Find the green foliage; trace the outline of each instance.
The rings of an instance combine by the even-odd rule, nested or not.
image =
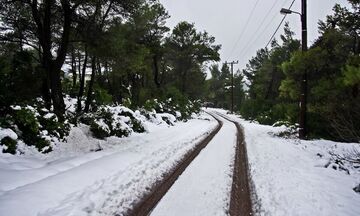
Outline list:
[[[350,56],[345,66],[342,71],[344,78],[343,83],[344,81],[345,86],[349,86],[360,85],[360,56]]]
[[[155,111],[157,113],[168,113],[173,115],[179,120],[186,120],[190,118],[192,114],[200,112],[201,104],[200,100],[192,101],[188,100],[187,97],[182,94],[178,89],[174,87],[169,89],[165,95],[165,100],[150,99],[146,101],[143,107],[147,112],[151,112]],[[163,120],[167,122],[171,122],[168,118]],[[149,117],[149,113],[144,113],[145,115]]]
[[[55,114],[50,117],[44,117],[47,115],[41,114],[42,115],[38,116],[38,120],[41,126],[41,129],[44,130],[48,131],[49,135],[50,135],[63,139],[67,136],[69,135],[70,127],[70,125],[66,123],[62,122],[59,122]]]
[[[308,138],[329,138],[344,141],[359,141],[360,127],[355,123],[360,121],[360,112],[356,111],[360,105],[358,98],[360,94],[359,59],[360,48],[358,44],[359,16],[359,4],[351,1],[353,8],[349,9],[336,5],[334,9],[334,14],[327,16],[326,22],[320,22],[319,28],[321,35],[307,52],[298,51],[300,43],[292,38],[293,33],[285,25],[285,35],[281,36],[282,41],[281,45],[274,41],[270,50],[264,49],[258,51],[256,56],[250,60],[246,68],[243,72],[250,83],[247,97],[240,110],[241,114],[248,119],[253,119],[265,124],[270,124],[279,120],[293,124],[297,121],[299,113],[298,103],[303,74],[307,73],[307,124]]]
[[[17,141],[7,136],[2,139],[0,144],[4,146],[6,146],[6,147],[2,149],[4,150],[1,152],[5,153],[16,154],[17,146]]]
[[[137,119],[133,118],[132,120],[131,118],[131,128],[132,128],[134,132],[141,133],[145,132],[145,129],[142,123],[142,122]]]
[[[19,137],[19,139],[23,140],[26,145],[35,146],[40,152],[47,153],[51,151],[52,149],[50,145],[51,144],[50,139],[64,139],[68,136],[70,129],[70,125],[65,122],[59,122],[55,114],[51,113],[43,107],[40,102],[34,107],[29,106],[23,107],[18,106],[14,107],[10,114],[3,118],[0,124],[3,127],[7,127],[12,129],[16,132]],[[44,137],[46,134],[47,138]]]
[[[158,101],[157,99],[150,99],[152,100],[147,100],[144,105],[143,108],[148,111],[151,111],[155,110],[157,112],[163,112],[162,106],[161,105]]]
[[[30,145],[35,145],[39,138],[38,135],[40,132],[39,128],[40,126],[33,112],[27,109],[21,109],[19,110],[15,110],[13,117],[13,120],[16,125],[21,132],[21,136],[20,136],[24,141],[26,143]]]
[[[360,83],[360,67],[353,66],[349,65],[346,65],[344,71],[343,69],[344,77],[344,83],[346,86],[350,86],[355,85]]]
[[[130,135],[132,131],[140,133],[145,132],[145,128],[141,121],[135,117],[135,113],[129,110],[124,107],[103,107],[92,115],[87,117],[87,119],[90,123],[90,130],[96,138],[103,139],[110,136],[125,137]],[[128,118],[128,120],[125,119]]]
[[[220,107],[228,109],[232,108],[231,107],[231,73],[229,68],[228,65],[224,64],[220,70],[218,65],[213,65],[210,67],[210,71],[212,75],[212,78],[208,80],[209,87],[209,91],[207,99],[208,100],[213,103],[215,107]],[[242,84],[239,82],[234,82],[235,84],[235,90],[239,84]],[[237,90],[242,91],[241,87]]]
[[[329,121],[329,120],[322,115],[317,112],[313,112],[311,111],[307,113],[308,125],[308,137],[311,138],[317,138],[332,139],[336,139],[336,138],[333,134],[333,130]]]
[[[113,135],[119,137],[125,137],[129,136],[131,132],[128,128],[124,128],[123,124],[120,123],[116,123],[115,127],[112,128],[111,135]]]
[[[70,96],[71,97],[76,97],[78,93],[79,85],[79,83],[76,83],[75,87],[73,84],[73,81],[67,77],[66,76],[63,80],[62,85],[63,83],[63,90],[65,94]]]
[[[95,137],[99,139],[103,139],[110,136],[110,130],[106,127],[105,127],[97,122],[96,121],[92,121],[90,124],[90,129],[94,137]]]
[[[216,61],[220,60],[218,50],[219,52],[220,46],[215,44],[215,38],[211,36],[206,32],[199,32],[196,30],[194,25],[186,22],[180,22],[173,30],[171,35],[166,40],[164,45],[167,51],[166,56],[167,62],[171,69],[170,74],[172,80],[168,83],[180,90],[182,94],[187,95],[191,99],[199,98],[199,96],[205,89],[205,81],[206,75],[202,67],[204,62],[211,61]]]
[[[127,98],[123,99],[122,105],[129,108],[132,106],[132,102],[131,102],[130,98]]]
[[[10,104],[28,102],[35,98],[35,97],[39,96],[42,77],[41,69],[35,65],[30,52],[28,51],[21,51],[12,53],[10,50],[6,50],[7,54],[0,54],[0,111],[4,112],[8,112],[8,108]],[[6,47],[7,49],[11,49],[10,47]]]
[[[27,109],[25,108],[19,110],[15,110],[15,112],[13,116],[13,120],[16,125],[21,132],[19,137],[24,141],[27,145],[34,146],[40,151],[46,153],[51,151],[50,142],[47,140],[41,137],[40,132],[40,124],[33,111]],[[45,148],[45,151],[42,150]]]

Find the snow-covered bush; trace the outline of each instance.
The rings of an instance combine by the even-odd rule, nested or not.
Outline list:
[[[42,106],[41,101],[37,101],[39,102],[32,106],[28,105],[24,106],[11,106],[12,109],[9,114],[4,117],[0,119],[0,125],[2,128],[11,129],[17,135],[16,138],[12,138],[16,143],[21,140],[28,146],[35,146],[38,151],[45,153],[52,151],[51,143],[65,138],[69,134],[70,126],[68,123],[59,122],[57,116],[53,113],[46,109]],[[7,145],[6,150],[9,153],[16,154],[16,144],[8,139],[3,142]]]
[[[94,137],[98,138],[99,139],[103,139],[110,136],[111,132],[108,126],[101,118],[100,120],[93,120],[90,124],[90,129]]]
[[[86,121],[90,121],[90,129],[93,134],[96,138],[103,139],[107,137],[112,136],[124,137],[129,136],[132,132],[136,132],[140,133],[145,132],[145,128],[141,119],[136,113],[129,109],[125,107],[121,106],[102,106],[98,111],[94,113],[90,116],[88,115],[85,119]]]
[[[280,127],[284,128],[284,129],[274,134],[276,136],[286,138],[297,138],[298,132],[298,124],[291,124],[290,122],[286,121],[277,121],[271,126],[276,127]]]
[[[177,120],[186,120],[190,118],[193,113],[198,113],[200,110],[201,105],[200,101],[192,101],[184,99],[182,100],[174,100],[171,98],[166,99],[168,100],[160,101],[156,99],[147,100],[142,110],[144,115],[149,119],[151,114],[158,113],[167,113],[171,114],[176,117]]]
[[[0,144],[2,148],[2,152],[5,153],[16,154],[17,145],[17,141],[18,137],[16,133],[11,129],[7,128],[1,128],[0,126]]]
[[[3,148],[2,152],[5,153],[16,154],[17,145],[17,141],[8,136],[5,137],[1,139],[1,143],[0,143],[3,147]]]
[[[49,135],[61,139],[63,139],[69,134],[70,126],[67,122],[67,121],[64,122],[60,122],[55,114],[50,112],[46,109],[43,108],[39,110],[39,114],[40,114],[37,118],[40,124],[41,129],[46,130]]]

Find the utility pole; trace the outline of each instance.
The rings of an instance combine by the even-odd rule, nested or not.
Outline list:
[[[234,83],[233,78],[234,80],[233,70],[233,66],[234,64],[238,64],[238,61],[234,62],[236,61],[231,61],[233,62],[225,62],[225,64],[229,65],[227,64],[231,65],[231,112],[233,115],[234,107]]]
[[[307,115],[306,117],[307,110],[307,106],[306,108],[307,102],[307,72],[305,68],[301,76],[300,102],[300,106],[299,125],[299,138],[301,139],[305,139],[307,134]],[[287,14],[295,13],[299,15],[300,15],[301,19],[302,39],[302,52],[306,52],[307,50],[307,11],[306,0],[301,0],[301,13],[284,8],[282,8],[279,12],[286,15]]]
[[[306,106],[307,104],[307,73],[306,68],[303,72],[301,79],[301,89],[300,104],[300,108],[299,127],[300,125],[299,134],[299,138],[302,139],[306,139],[307,129],[306,123],[307,125],[307,120],[306,116],[307,110]],[[302,35],[302,52],[306,52],[307,50],[307,7],[306,0],[302,0],[301,3],[302,12],[301,13]]]

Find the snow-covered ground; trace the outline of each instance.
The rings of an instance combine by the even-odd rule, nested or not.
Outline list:
[[[217,123],[213,118],[203,112],[200,117],[186,122],[180,122],[171,127],[164,124],[158,125],[147,122],[148,133],[132,135],[126,138],[111,137],[104,141],[91,138],[88,127],[84,125],[72,129],[68,142],[55,147],[51,153],[45,154],[29,151],[24,155],[0,154],[0,215],[43,215],[71,215],[75,216],[90,215],[121,215],[165,172],[175,165],[179,159],[214,128]],[[336,162],[329,152],[342,156],[354,148],[360,149],[359,144],[340,143],[323,140],[301,141],[297,139],[287,139],[278,137],[273,134],[286,130],[285,126],[279,127],[266,126],[248,122],[234,115],[229,115],[244,126],[251,175],[258,201],[255,205],[259,211],[259,215],[342,215],[360,216],[360,195],[352,189],[360,183],[360,168],[346,162]],[[225,121],[223,128],[183,173],[153,211],[151,215],[226,215],[229,202],[235,144],[235,128],[233,124]],[[222,110],[212,109],[213,111],[226,112]]]
[[[357,193],[352,189],[360,183],[360,168],[345,162],[343,165],[336,163],[329,152],[341,155],[346,154],[354,148],[360,149],[360,144],[352,143],[342,143],[323,140],[314,140],[304,141],[297,139],[284,139],[273,135],[286,129],[284,126],[280,127],[267,126],[248,122],[232,114],[232,118],[240,122],[244,128],[252,179],[259,202],[257,205],[260,211],[260,215],[288,216],[289,215],[305,215],[330,216],[328,215],[356,216],[360,216],[360,193]],[[216,110],[224,113],[226,111],[220,110]]]
[[[214,119],[206,114],[202,114],[200,118],[178,123],[171,127],[148,123],[148,133],[142,134],[134,134],[127,138],[109,138],[105,141],[100,141],[89,137],[89,129],[85,126],[74,128],[71,132],[68,142],[46,155],[38,154],[34,151],[32,154],[20,155],[0,154],[0,215],[72,215],[76,216],[87,215],[116,215],[126,211],[163,173],[167,171],[188,151],[214,128],[217,123]]]
[[[182,215],[190,216],[227,215],[230,202],[230,194],[232,181],[233,167],[236,143],[236,128],[234,124],[226,120],[223,120],[224,123],[218,134],[212,139],[206,148],[204,148],[174,184],[155,208],[151,214],[153,216],[170,216]]]

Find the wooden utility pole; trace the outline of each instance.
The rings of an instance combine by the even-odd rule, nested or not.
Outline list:
[[[306,116],[307,108],[306,109],[307,101],[307,73],[306,68],[303,72],[301,80],[301,87],[300,104],[299,129],[299,138],[301,139],[305,139],[306,137],[307,131],[306,120],[307,120]],[[301,3],[302,10],[301,13],[302,34],[302,52],[306,52],[307,50],[307,11],[306,0],[302,0]]]
[[[225,64],[227,64],[231,65],[231,112],[233,115],[234,107],[234,80],[233,82],[234,77],[233,72],[233,66],[234,64],[238,64],[238,61],[234,62],[236,61],[231,61],[233,62],[225,62]]]

